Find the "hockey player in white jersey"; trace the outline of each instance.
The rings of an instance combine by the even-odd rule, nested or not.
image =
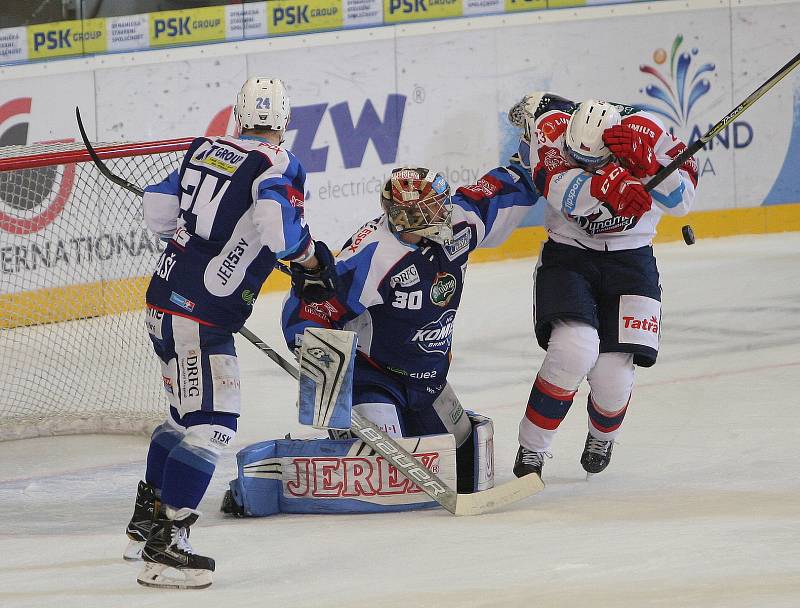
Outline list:
[[[280,146],[291,112],[283,83],[276,79],[254,77],[246,81],[238,95],[234,114],[241,133],[238,137],[196,138],[185,155],[181,167],[158,184],[146,187],[143,202],[146,225],[168,242],[147,289],[147,328],[159,361],[170,409],[165,422],[154,430],[148,452],[145,479],[139,483],[134,512],[126,531],[131,541],[125,557],[136,560],[140,550],[144,565],[137,581],[152,587],[199,588],[210,586],[215,560],[194,553],[188,543],[188,529],[199,517],[198,506],[208,486],[220,454],[231,445],[236,433],[240,406],[239,372],[233,337],[250,314],[259,290],[279,259],[291,262],[293,285],[305,299],[327,299],[336,285],[333,258],[324,243],[313,241],[303,217],[305,172],[295,156]]]
[[[534,276],[534,324],[538,343],[547,353],[536,378],[519,429],[519,447],[513,471],[518,477],[534,472],[540,475],[558,426],[566,416],[580,383],[587,377],[591,391],[588,400],[588,432],[580,462],[589,475],[600,472],[609,464],[614,442],[619,433],[634,387],[634,365],[646,367],[655,364],[661,336],[661,287],[651,243],[662,214],[685,215],[693,203],[697,178],[697,164],[692,158],[650,192],[644,188],[650,178],[685,149],[686,145],[675,138],[654,115],[629,107],[593,100],[576,103],[550,93],[536,93],[526,96],[509,114],[510,121],[524,129],[524,139],[530,142],[529,164],[535,184],[547,201],[544,223],[548,233]]]

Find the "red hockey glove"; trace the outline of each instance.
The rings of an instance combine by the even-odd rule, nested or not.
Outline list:
[[[628,169],[634,177],[641,178],[655,175],[661,168],[656,158],[652,147],[641,135],[626,125],[615,125],[605,130],[602,137],[604,142],[609,149]]]
[[[651,208],[652,200],[650,195],[645,189],[642,183],[631,175],[626,169],[614,163],[610,163],[597,170],[591,181],[590,192],[593,197],[608,204],[618,216],[639,218]]]

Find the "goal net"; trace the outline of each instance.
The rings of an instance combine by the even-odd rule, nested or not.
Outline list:
[[[29,147],[15,146],[0,147],[0,440],[51,434],[91,432],[137,433],[151,430],[154,422],[164,417],[165,401],[157,363],[144,328],[144,291],[163,245],[144,225],[140,198],[106,179],[95,167],[82,144],[52,142]],[[97,152],[113,172],[142,187],[157,182],[178,166],[191,139],[141,144],[97,144]]]

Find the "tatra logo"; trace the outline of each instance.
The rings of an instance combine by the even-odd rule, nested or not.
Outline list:
[[[54,221],[66,204],[71,194],[75,178],[76,164],[67,164],[60,167],[54,166],[21,170],[0,174],[0,229],[15,235],[24,235],[38,232]],[[26,97],[13,99],[0,106],[0,129],[6,124],[11,124],[5,131],[0,131],[0,146],[19,145],[27,145],[29,122],[19,122],[17,117],[31,114],[32,98]],[[75,141],[72,139],[37,142],[38,143],[63,143]]]
[[[443,307],[448,305],[457,289],[457,280],[452,274],[446,273],[437,273],[432,285],[430,292],[430,298],[433,304]]]
[[[624,326],[626,328],[639,330],[656,334],[658,333],[659,329],[658,319],[654,316],[652,316],[648,319],[638,319],[632,316],[623,316]]]
[[[295,458],[283,468],[284,487],[287,494],[293,497],[315,498],[387,496],[401,494],[418,494],[422,492],[414,483],[399,474],[397,470],[385,457],[341,457]],[[429,472],[438,473],[440,456],[439,452],[413,454]]]

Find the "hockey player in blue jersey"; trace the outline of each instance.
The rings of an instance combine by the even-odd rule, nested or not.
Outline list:
[[[323,242],[314,242],[303,217],[305,171],[292,153],[280,147],[291,112],[283,83],[276,79],[254,77],[246,81],[237,97],[234,116],[241,132],[239,136],[194,139],[179,168],[158,184],[146,187],[143,202],[146,225],[168,242],[147,289],[147,329],[160,362],[164,386],[170,406],[166,421],[154,430],[147,457],[145,480],[139,483],[134,513],[126,531],[131,541],[125,558],[136,559],[141,551],[144,566],[137,581],[153,587],[198,588],[210,586],[214,560],[194,553],[187,541],[189,527],[199,518],[197,508],[211,480],[219,455],[233,443],[240,409],[239,372],[233,337],[251,313],[257,293],[279,259],[291,262],[294,284],[302,287],[305,299],[323,299],[332,293],[335,277],[333,258]]]
[[[533,385],[519,428],[519,447],[514,468],[516,476],[540,472],[558,427],[569,410],[580,383],[586,378],[591,388],[587,402],[588,431],[580,463],[588,474],[600,473],[607,467],[632,395],[635,365],[649,367],[655,363],[660,342],[661,290],[652,241],[662,214],[685,215],[693,203],[697,178],[697,164],[692,158],[648,193],[645,184],[686,148],[652,113],[592,99],[577,103],[547,92],[526,96],[510,113],[510,120],[525,130],[524,138],[530,141],[529,158],[534,181],[546,199],[545,224],[549,238],[543,246],[534,277],[534,322],[537,341],[547,352]]]
[[[336,297],[318,305],[290,295],[284,305],[282,323],[289,348],[296,348],[306,326],[315,326],[356,331],[358,339],[353,381],[353,408],[393,437],[408,437],[447,433],[454,435],[457,447],[458,491],[473,491],[473,459],[480,461],[481,454],[473,455],[472,425],[446,378],[450,367],[453,324],[460,301],[469,255],[475,248],[496,246],[505,240],[539,198],[528,173],[516,162],[491,170],[474,185],[459,188],[454,195],[443,175],[426,168],[396,168],[380,193],[384,214],[360,228],[344,245],[335,263],[339,285]]]

